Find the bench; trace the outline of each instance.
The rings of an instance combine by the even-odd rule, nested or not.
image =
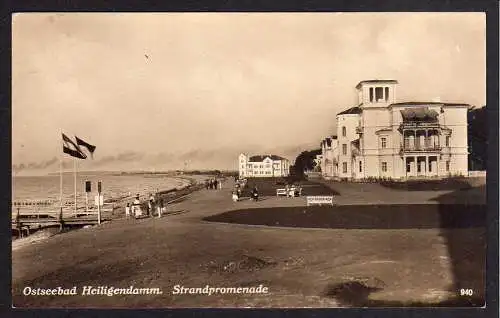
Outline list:
[[[307,206],[309,206],[315,204],[321,205],[324,204],[328,204],[333,206],[333,196],[307,196],[306,198],[306,202]]]
[[[279,195],[290,197],[295,197],[296,195],[301,196],[302,189],[301,187],[295,188],[297,187],[292,187],[288,189],[288,194],[286,188],[280,188],[276,190],[276,196],[281,196]]]
[[[287,193],[285,188],[280,188],[276,190],[276,196],[281,196],[279,195],[287,196]]]

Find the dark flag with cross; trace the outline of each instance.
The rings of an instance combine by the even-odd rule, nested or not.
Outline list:
[[[75,135],[76,143],[79,146],[85,147],[89,153],[92,159],[93,159],[93,154],[96,148],[96,146],[90,144],[81,139],[76,136]]]
[[[62,132],[63,146],[63,152],[70,155],[70,156],[81,159],[86,159],[87,157],[81,150],[78,145],[63,133]]]

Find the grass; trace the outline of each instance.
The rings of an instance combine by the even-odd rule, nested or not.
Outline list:
[[[312,181],[306,180],[295,182],[294,183],[290,182],[286,179],[282,178],[249,178],[246,186],[242,193],[243,196],[250,196],[250,192],[255,185],[258,190],[260,196],[276,196],[276,189],[280,188],[284,188],[286,184],[293,185],[297,185],[302,187],[302,196],[311,195],[340,195],[337,191],[323,184]]]
[[[325,228],[334,229],[390,229],[457,228],[484,227],[486,218],[486,205],[452,205],[423,204],[410,206],[404,205],[370,205],[327,206],[256,208],[230,211],[204,218],[205,221],[246,224],[289,227]]]

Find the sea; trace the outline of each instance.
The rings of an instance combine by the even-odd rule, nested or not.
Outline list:
[[[98,181],[101,181],[103,198],[105,202],[111,202],[133,197],[138,194],[143,198],[148,197],[151,193],[168,190],[175,188],[182,188],[190,184],[190,180],[182,177],[174,177],[165,175],[149,174],[120,174],[78,173],[76,179],[77,204],[80,206],[86,202],[94,202],[94,199],[97,194],[97,187]],[[60,175],[47,175],[45,176],[16,176],[12,178],[12,199],[13,205],[19,202],[53,202],[53,204],[59,204],[60,200]],[[62,180],[62,197],[65,204],[74,202],[75,184],[73,174],[64,174]],[[85,181],[91,181],[91,192],[86,194],[85,189]]]

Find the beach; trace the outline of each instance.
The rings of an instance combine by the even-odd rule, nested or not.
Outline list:
[[[442,222],[441,218],[449,213],[448,205],[438,202],[457,191],[440,191],[415,192],[422,205],[417,209],[407,209],[396,224],[390,216],[374,212],[366,215],[360,208],[352,215],[343,213],[344,222],[338,226],[321,224],[315,228],[295,222],[284,211],[302,207],[302,214],[321,215],[335,219],[335,207],[305,207],[304,198],[285,198],[268,195],[255,202],[248,200],[233,203],[229,198],[234,183],[228,179],[221,190],[201,190],[193,192],[184,199],[170,204],[164,217],[135,220],[117,219],[102,225],[53,236],[13,251],[13,302],[16,307],[142,308],[223,307],[325,307],[374,306],[481,306],[484,299],[484,276],[485,230],[481,212],[474,218],[469,210],[461,213],[479,221],[469,225]],[[217,294],[175,293],[181,287],[201,290],[206,286],[223,288],[263,286],[269,288],[266,294]],[[161,293],[142,295],[81,295],[86,286],[123,290],[127,288],[159,288]],[[339,204],[356,197],[355,185],[321,184],[312,182],[304,185],[304,191],[315,188],[315,194],[329,188],[338,193]],[[27,288],[77,288],[78,294],[70,296],[25,296],[22,291]],[[252,208],[261,214],[274,214],[275,224],[242,221],[233,216],[233,220],[223,219],[225,214],[252,213]],[[363,185],[373,191],[393,191],[395,200],[414,202],[411,193],[384,189],[376,190],[378,185]],[[484,209],[483,199],[472,193],[483,191],[480,186],[460,193],[465,198],[470,191],[472,200],[466,203]],[[459,297],[459,289],[473,289],[473,297]],[[349,218],[363,220],[364,227],[349,226]],[[367,218],[385,220],[385,227],[376,222],[369,222]],[[419,212],[424,210],[425,218],[420,221]]]

